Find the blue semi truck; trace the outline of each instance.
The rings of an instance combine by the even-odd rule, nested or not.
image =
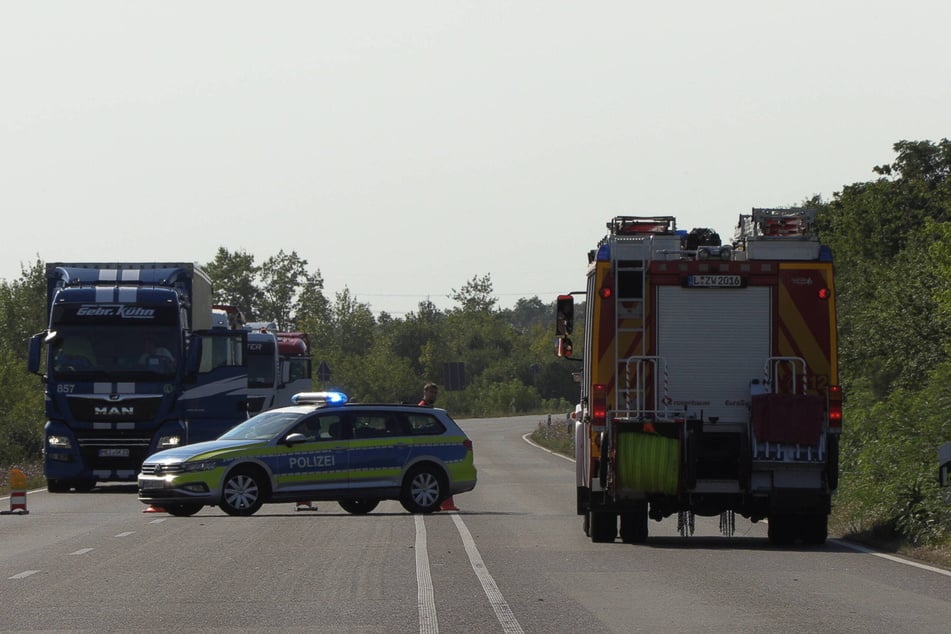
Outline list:
[[[142,460],[159,450],[215,438],[248,416],[247,332],[243,330],[213,327],[210,278],[192,263],[48,263],[46,268],[48,328],[30,339],[28,369],[41,376],[45,386],[45,417],[44,469],[49,492],[90,490],[99,482],[135,482]]]

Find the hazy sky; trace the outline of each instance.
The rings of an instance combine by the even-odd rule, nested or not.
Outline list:
[[[443,309],[453,304],[446,296],[475,276],[490,275],[501,306],[536,295],[548,303],[559,292],[582,289],[587,257],[614,215],[673,215],[682,230],[705,225],[731,240],[738,216],[753,207],[795,205],[817,193],[828,200],[846,184],[874,179],[873,166],[894,161],[893,144],[901,139],[937,141],[951,135],[951,3],[946,0],[591,2],[530,1],[134,2],[0,0],[0,278],[11,280],[38,257],[45,261],[211,261],[219,247],[252,253],[259,263],[282,250],[298,254],[323,275],[328,297],[345,287],[372,308],[402,315],[427,298]]]

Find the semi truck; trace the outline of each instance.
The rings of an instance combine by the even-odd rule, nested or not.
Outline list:
[[[694,515],[720,516],[723,534],[732,534],[736,513],[753,521],[768,520],[768,537],[773,544],[825,543],[833,493],[837,487],[839,439],[842,428],[842,393],[838,376],[834,274],[831,250],[821,244],[815,230],[815,211],[802,208],[754,208],[750,214],[741,214],[733,243],[725,246],[713,230],[679,231],[672,216],[616,216],[607,223],[608,233],[588,255],[587,287],[556,298],[556,354],[581,363],[579,405],[575,423],[576,507],[586,535],[596,542],[642,543],[648,539],[649,521],[677,515],[681,534],[692,532]],[[577,360],[572,342],[575,296],[585,296],[582,358]]]
[[[312,391],[311,364],[308,347],[308,339],[306,333],[289,333],[251,328],[248,332],[248,392],[250,405],[249,411],[254,412],[291,405],[293,396],[298,393]]]
[[[206,273],[193,263],[50,263],[46,265],[48,327],[30,338],[27,368],[40,376],[45,386],[45,417],[44,468],[48,491],[89,490],[99,482],[134,482],[143,460],[151,453],[183,444],[213,439],[247,417],[246,331],[212,326],[211,282]]]

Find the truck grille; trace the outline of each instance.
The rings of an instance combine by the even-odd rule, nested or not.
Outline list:
[[[84,463],[88,465],[97,465],[93,468],[106,468],[116,470],[137,470],[149,453],[149,449],[151,440],[149,436],[142,436],[143,432],[107,430],[103,431],[88,431],[77,431],[77,440]],[[111,455],[110,450],[121,450],[128,449],[128,455]]]
[[[115,401],[104,398],[68,398],[71,415],[78,421],[97,422],[129,422],[154,420],[158,413],[162,400],[160,396],[132,398]]]

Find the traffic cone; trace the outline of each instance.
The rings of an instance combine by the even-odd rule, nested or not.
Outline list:
[[[9,511],[0,511],[0,514],[28,514],[26,499],[26,477],[22,470],[15,468],[10,470],[9,477],[11,493],[10,496],[10,507]]]
[[[454,503],[453,498],[454,497],[450,496],[443,500],[440,506],[440,511],[458,511],[460,510]]]
[[[145,513],[163,513],[167,512],[165,508],[151,504],[142,512]]]

